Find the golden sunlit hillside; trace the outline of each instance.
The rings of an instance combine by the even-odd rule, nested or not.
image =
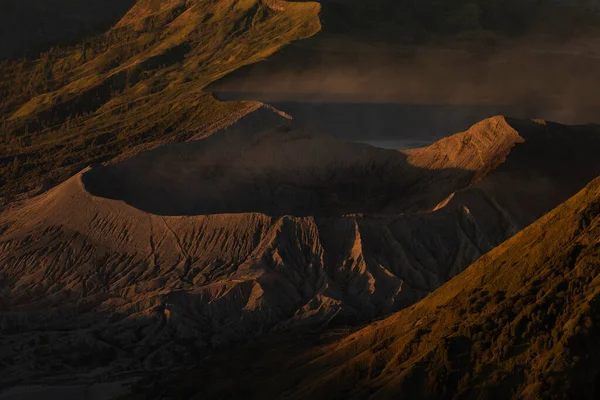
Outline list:
[[[31,399],[447,399],[458,400],[527,399],[600,399],[600,308],[600,116],[600,80],[600,6],[597,0],[342,0],[302,1],[263,0],[0,0],[0,400]]]

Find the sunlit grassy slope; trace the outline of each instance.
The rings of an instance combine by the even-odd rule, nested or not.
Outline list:
[[[562,41],[577,35],[594,35],[594,3],[541,0],[453,0],[393,1],[323,0],[321,5],[314,2],[286,2],[282,0],[138,0],[125,16],[105,34],[85,39],[74,35],[68,40],[79,44],[68,47],[55,47],[39,56],[0,62],[0,199],[57,183],[93,162],[103,162],[135,153],[146,147],[205,135],[235,119],[253,105],[248,103],[219,103],[203,89],[208,83],[242,66],[267,57],[287,43],[313,35],[322,29],[323,33],[343,37],[351,47],[355,40],[384,40],[399,44],[444,44],[473,43],[486,44],[539,33]],[[66,8],[65,17],[73,13],[68,1],[54,0],[57,9]],[[37,7],[31,7],[32,16],[36,14]],[[73,23],[66,17],[64,25]],[[27,0],[38,5],[41,1]]]
[[[320,339],[331,343],[320,346],[311,342],[311,337],[267,339],[261,344],[231,352],[175,379],[169,378],[158,386],[168,393],[180,393],[194,399],[274,398],[289,399],[393,399],[597,399],[600,394],[600,343],[600,243],[600,177],[578,194],[531,226],[492,251],[421,302],[386,319],[372,323],[341,339]],[[148,393],[140,386],[135,390],[147,399]]]
[[[293,3],[252,0],[155,1],[140,0],[111,31],[68,48],[54,48],[34,60],[5,61],[0,67],[0,113],[2,120],[0,135],[0,197],[32,189],[39,185],[57,183],[92,162],[106,161],[118,156],[124,157],[145,147],[205,135],[233,120],[253,105],[248,103],[219,103],[203,89],[208,83],[241,66],[265,58],[290,41],[313,35],[320,30],[318,3]]]
[[[348,393],[353,397],[391,398],[400,393],[408,398],[503,399],[515,398],[524,399],[596,399],[600,393],[600,367],[597,363],[600,347],[597,340],[600,329],[600,180],[597,179],[577,195],[530,227],[482,258],[464,272],[417,305],[381,322],[368,326],[324,351],[312,364],[312,368],[327,370],[305,391],[299,390],[297,399],[308,393],[319,394],[329,390]]]

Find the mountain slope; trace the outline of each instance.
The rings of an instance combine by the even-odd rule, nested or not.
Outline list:
[[[225,104],[216,101],[204,88],[213,81],[243,66],[265,58],[292,41],[309,37],[322,30],[319,15],[321,8],[318,3],[251,0],[164,1],[140,0],[106,33],[83,39],[69,47],[56,47],[37,56],[4,62],[0,64],[0,187],[0,197],[4,198],[49,187],[61,182],[91,163],[120,159],[163,143],[180,142],[195,136],[206,136],[248,112],[248,104],[241,102]],[[321,16],[326,24],[323,38],[342,38],[333,46],[364,48],[345,44],[359,37],[368,43],[373,36],[397,43],[438,43],[440,38],[479,37],[511,36],[513,26],[535,26],[541,21],[553,20],[552,33],[556,26],[576,27],[577,35],[592,25],[584,21],[596,18],[582,6],[560,4],[558,11],[541,12],[539,8],[556,10],[554,2],[535,3],[536,13],[510,0],[495,2],[467,1],[441,2],[390,2],[386,0],[374,3],[324,1]],[[100,17],[104,12],[92,12],[95,8],[85,2],[87,6],[77,3],[55,20],[63,26],[54,32],[78,30],[77,23],[62,22],[82,7],[82,14]],[[48,7],[47,2],[32,1],[31,13],[35,16],[39,7]],[[131,3],[119,2],[117,15],[121,15]],[[558,34],[560,41],[573,35],[567,32]],[[575,23],[560,23],[571,18]]]
[[[208,83],[241,66],[265,58],[289,42],[315,34],[320,28],[318,3],[286,3],[284,8],[276,9],[261,0],[227,0],[154,2],[149,0],[139,0],[117,25],[107,32],[72,47],[56,48],[42,54],[39,59],[7,61],[0,66],[0,113],[2,120],[0,139],[0,197],[7,197],[43,186],[49,187],[62,181],[92,162],[105,162],[117,157],[124,158],[141,150],[167,142],[175,142],[208,135],[233,122],[253,108],[246,102],[220,103],[203,90]]]
[[[468,265],[575,193],[600,172],[600,128],[493,117],[424,149],[392,151],[344,141],[298,128],[289,116],[255,101],[219,103],[206,86],[234,70],[267,57],[292,41],[312,36],[321,30],[319,3],[270,0],[138,0],[109,30],[70,47],[51,48],[38,57],[4,61],[0,66],[0,198],[0,279],[0,389],[22,390],[19,385],[43,385],[115,383],[189,366],[234,346],[274,335],[362,324],[413,305],[464,270]],[[546,219],[515,239],[527,260],[502,247],[424,302],[323,349],[301,340],[288,360],[271,354],[259,363],[263,370],[281,372],[272,378],[250,374],[240,389],[276,397],[391,396],[400,392],[417,397],[493,397],[594,396],[594,392],[572,392],[597,378],[597,369],[582,355],[598,353],[588,339],[596,335],[595,214],[595,185],[558,215],[560,229]],[[324,33],[366,39],[364,27],[377,23],[374,36],[404,43],[446,43],[445,38],[507,39],[533,32],[547,18],[549,9],[516,8],[518,19],[506,18],[505,2],[456,1],[447,4],[379,1],[376,20],[358,3],[325,2],[322,15],[327,21],[336,4],[358,12],[359,25],[339,14],[352,29],[334,26]],[[240,397],[225,378],[214,375],[199,396]],[[392,14],[402,28],[381,26]],[[526,268],[507,272],[503,261]],[[567,28],[587,26],[587,16]],[[511,32],[527,16],[523,31]],[[546,246],[543,234],[558,247]],[[559,381],[553,373],[568,377]]]
[[[266,107],[259,107],[233,125],[205,139],[157,148],[113,165],[94,166],[40,196],[12,205],[0,214],[0,271],[2,275],[2,308],[0,318],[7,344],[4,355],[16,365],[5,372],[3,386],[48,376],[54,379],[91,379],[68,374],[71,367],[86,373],[105,365],[111,377],[123,370],[135,371],[187,365],[197,357],[274,332],[366,322],[411,305],[466,268],[472,262],[560,202],[581,181],[600,173],[600,163],[593,152],[600,138],[596,127],[568,127],[556,124],[492,118],[425,149],[401,152],[339,141],[332,138],[295,129],[289,119]],[[502,180],[527,170],[546,183],[534,191]],[[556,176],[552,154],[572,148],[576,159]],[[516,198],[531,206],[518,209],[511,206]],[[60,359],[60,366],[42,361]]]
[[[361,398],[384,399],[401,396],[417,399],[541,399],[596,399],[599,393],[600,368],[596,361],[600,355],[597,339],[600,332],[600,256],[598,244],[600,233],[600,179],[596,179],[582,191],[534,224],[486,255],[462,273],[419,303],[384,320],[373,323],[331,344],[319,347],[306,338],[295,338],[294,344],[276,339],[215,358],[204,366],[170,382],[153,386],[157,390],[179,393],[189,398],[239,398],[242,393],[245,398]]]

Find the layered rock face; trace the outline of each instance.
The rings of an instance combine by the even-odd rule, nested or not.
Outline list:
[[[283,330],[355,324],[397,311],[420,300],[481,256],[567,198],[600,172],[600,163],[591,151],[600,141],[598,127],[568,127],[550,123],[493,118],[426,148],[400,152],[342,142],[323,135],[295,130],[289,118],[264,106],[206,139],[156,148],[117,164],[91,167],[50,191],[9,208],[0,215],[1,320],[5,344],[1,355],[15,366],[7,368],[3,385],[37,377],[107,366],[109,374],[182,365],[229,344]],[[553,156],[560,154],[573,160],[558,173]]]

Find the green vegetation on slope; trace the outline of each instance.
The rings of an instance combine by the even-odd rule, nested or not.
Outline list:
[[[305,338],[270,342],[214,359],[195,371],[162,385],[163,390],[176,390],[192,398],[194,393],[202,393],[196,398],[284,398],[293,399],[316,398],[350,398],[475,399],[597,399],[600,394],[600,346],[597,341],[600,332],[600,178],[577,195],[530,227],[494,250],[421,302],[382,321],[373,323],[330,345],[318,347]]]
[[[163,143],[203,136],[230,122],[255,105],[247,103],[224,104],[216,101],[203,89],[207,84],[242,66],[267,57],[287,43],[313,35],[321,29],[319,17],[320,5],[312,2],[284,2],[280,0],[164,0],[138,0],[117,25],[104,34],[87,39],[69,38],[79,44],[68,47],[55,47],[36,57],[2,61],[0,67],[0,199],[57,183],[93,162],[105,162]],[[563,39],[591,31],[597,15],[579,5],[543,0],[520,1],[512,0],[393,1],[389,0],[340,2],[324,0],[322,16],[325,33],[368,40],[374,38],[408,44],[423,43],[455,43],[457,39],[487,43],[501,37],[512,37],[535,32],[552,35]],[[68,31],[79,31],[71,22],[64,22]]]
[[[105,34],[68,48],[53,48],[36,59],[5,61],[0,65],[0,113],[2,120],[0,131],[0,198],[32,189],[40,185],[57,183],[93,162],[104,162],[118,156],[123,157],[151,146],[205,135],[230,122],[255,105],[247,103],[220,103],[203,89],[207,84],[241,66],[265,58],[290,41],[315,34],[320,28],[318,3],[282,3],[283,7],[276,8],[260,0],[155,1],[139,0],[115,28]]]
[[[367,327],[326,351],[326,356],[316,362],[318,366],[333,365],[332,360],[342,356],[348,362],[327,374],[316,386],[334,388],[336,384],[358,396],[369,393],[383,397],[401,393],[411,398],[476,398],[480,399],[507,398],[567,398],[590,399],[597,398],[600,369],[596,362],[600,354],[597,338],[600,333],[600,221],[600,180],[596,180],[579,194],[529,228],[488,254],[456,278],[416,306],[378,324]]]

